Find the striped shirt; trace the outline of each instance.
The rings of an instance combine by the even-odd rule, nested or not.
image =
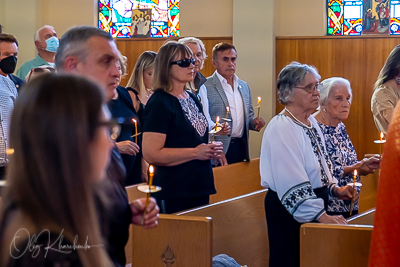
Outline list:
[[[6,166],[8,162],[8,157],[6,152],[9,147],[9,131],[11,116],[18,93],[14,84],[11,80],[5,77],[0,75],[0,167]]]

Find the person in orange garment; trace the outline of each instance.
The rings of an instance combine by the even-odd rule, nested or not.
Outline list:
[[[394,267],[400,266],[400,220],[400,199],[398,196],[398,188],[400,173],[400,145],[399,141],[400,121],[400,106],[397,104],[393,116],[389,126],[386,142],[383,151],[376,203],[376,211],[374,221],[374,230],[373,230],[370,250],[369,265],[371,267],[377,266]]]

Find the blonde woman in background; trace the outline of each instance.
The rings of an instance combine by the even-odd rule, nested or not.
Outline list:
[[[139,57],[136,63],[130,78],[127,84],[127,88],[129,93],[130,94],[136,110],[139,111],[140,107],[140,103],[146,105],[149,97],[152,95],[153,91],[152,83],[153,81],[154,63],[156,55],[155,51],[144,51]],[[140,100],[140,102],[137,101]]]

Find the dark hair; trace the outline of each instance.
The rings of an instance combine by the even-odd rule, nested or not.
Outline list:
[[[14,35],[2,33],[0,33],[0,42],[3,42],[16,43],[17,47],[19,46],[17,39]]]
[[[213,47],[212,53],[212,57],[214,61],[215,60],[217,59],[217,53],[220,52],[224,52],[222,51],[233,49],[234,49],[236,53],[237,51],[234,45],[222,42],[218,43]]]
[[[400,45],[397,45],[390,53],[387,59],[378,76],[377,80],[374,85],[374,90],[376,89],[381,85],[390,80],[393,79],[399,75],[400,71]]]
[[[51,225],[64,230],[65,236],[82,238],[87,236],[92,243],[97,244],[102,243],[93,196],[93,184],[95,180],[89,146],[94,139],[101,117],[104,97],[101,89],[95,84],[82,77],[56,74],[44,74],[31,81],[24,86],[15,104],[10,127],[10,146],[14,151],[10,158],[7,168],[7,185],[2,203],[0,218],[4,221],[4,215],[14,206],[23,212],[32,222],[37,227],[41,227]],[[107,265],[108,259],[104,248],[77,252],[85,266],[92,265]]]
[[[75,27],[67,31],[62,37],[59,44],[59,47],[55,56],[55,62],[57,70],[63,70],[66,58],[70,56],[75,56],[79,58],[81,62],[86,62],[86,57],[89,52],[88,50],[90,49],[87,45],[88,40],[93,37],[101,37],[113,42],[113,38],[106,32],[100,29],[94,27],[88,26],[78,26],[80,27]]]
[[[157,54],[155,61],[155,65],[153,85],[155,90],[159,89],[163,89],[168,92],[171,92],[172,88],[171,77],[170,78],[171,62],[177,60],[180,60],[175,57],[180,56],[182,60],[185,56],[191,58],[193,54],[189,47],[186,46],[175,41],[168,41],[160,48]]]

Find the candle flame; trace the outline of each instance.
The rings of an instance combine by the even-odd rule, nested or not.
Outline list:
[[[150,165],[149,168],[149,173],[152,174],[154,173],[154,169],[153,165]]]
[[[216,118],[216,124],[218,124],[220,120],[220,117],[218,115]]]
[[[136,123],[138,122],[134,119],[131,120],[135,123]]]
[[[227,112],[231,111],[230,110],[229,106],[226,107]]]
[[[357,170],[355,168],[354,172],[354,176],[357,176]]]
[[[380,132],[380,140],[381,142],[384,137],[384,133],[382,132]]]
[[[261,97],[258,97],[258,105],[261,101]]]
[[[6,154],[9,155],[15,154],[14,153],[14,149],[12,148],[10,148],[6,150]]]

